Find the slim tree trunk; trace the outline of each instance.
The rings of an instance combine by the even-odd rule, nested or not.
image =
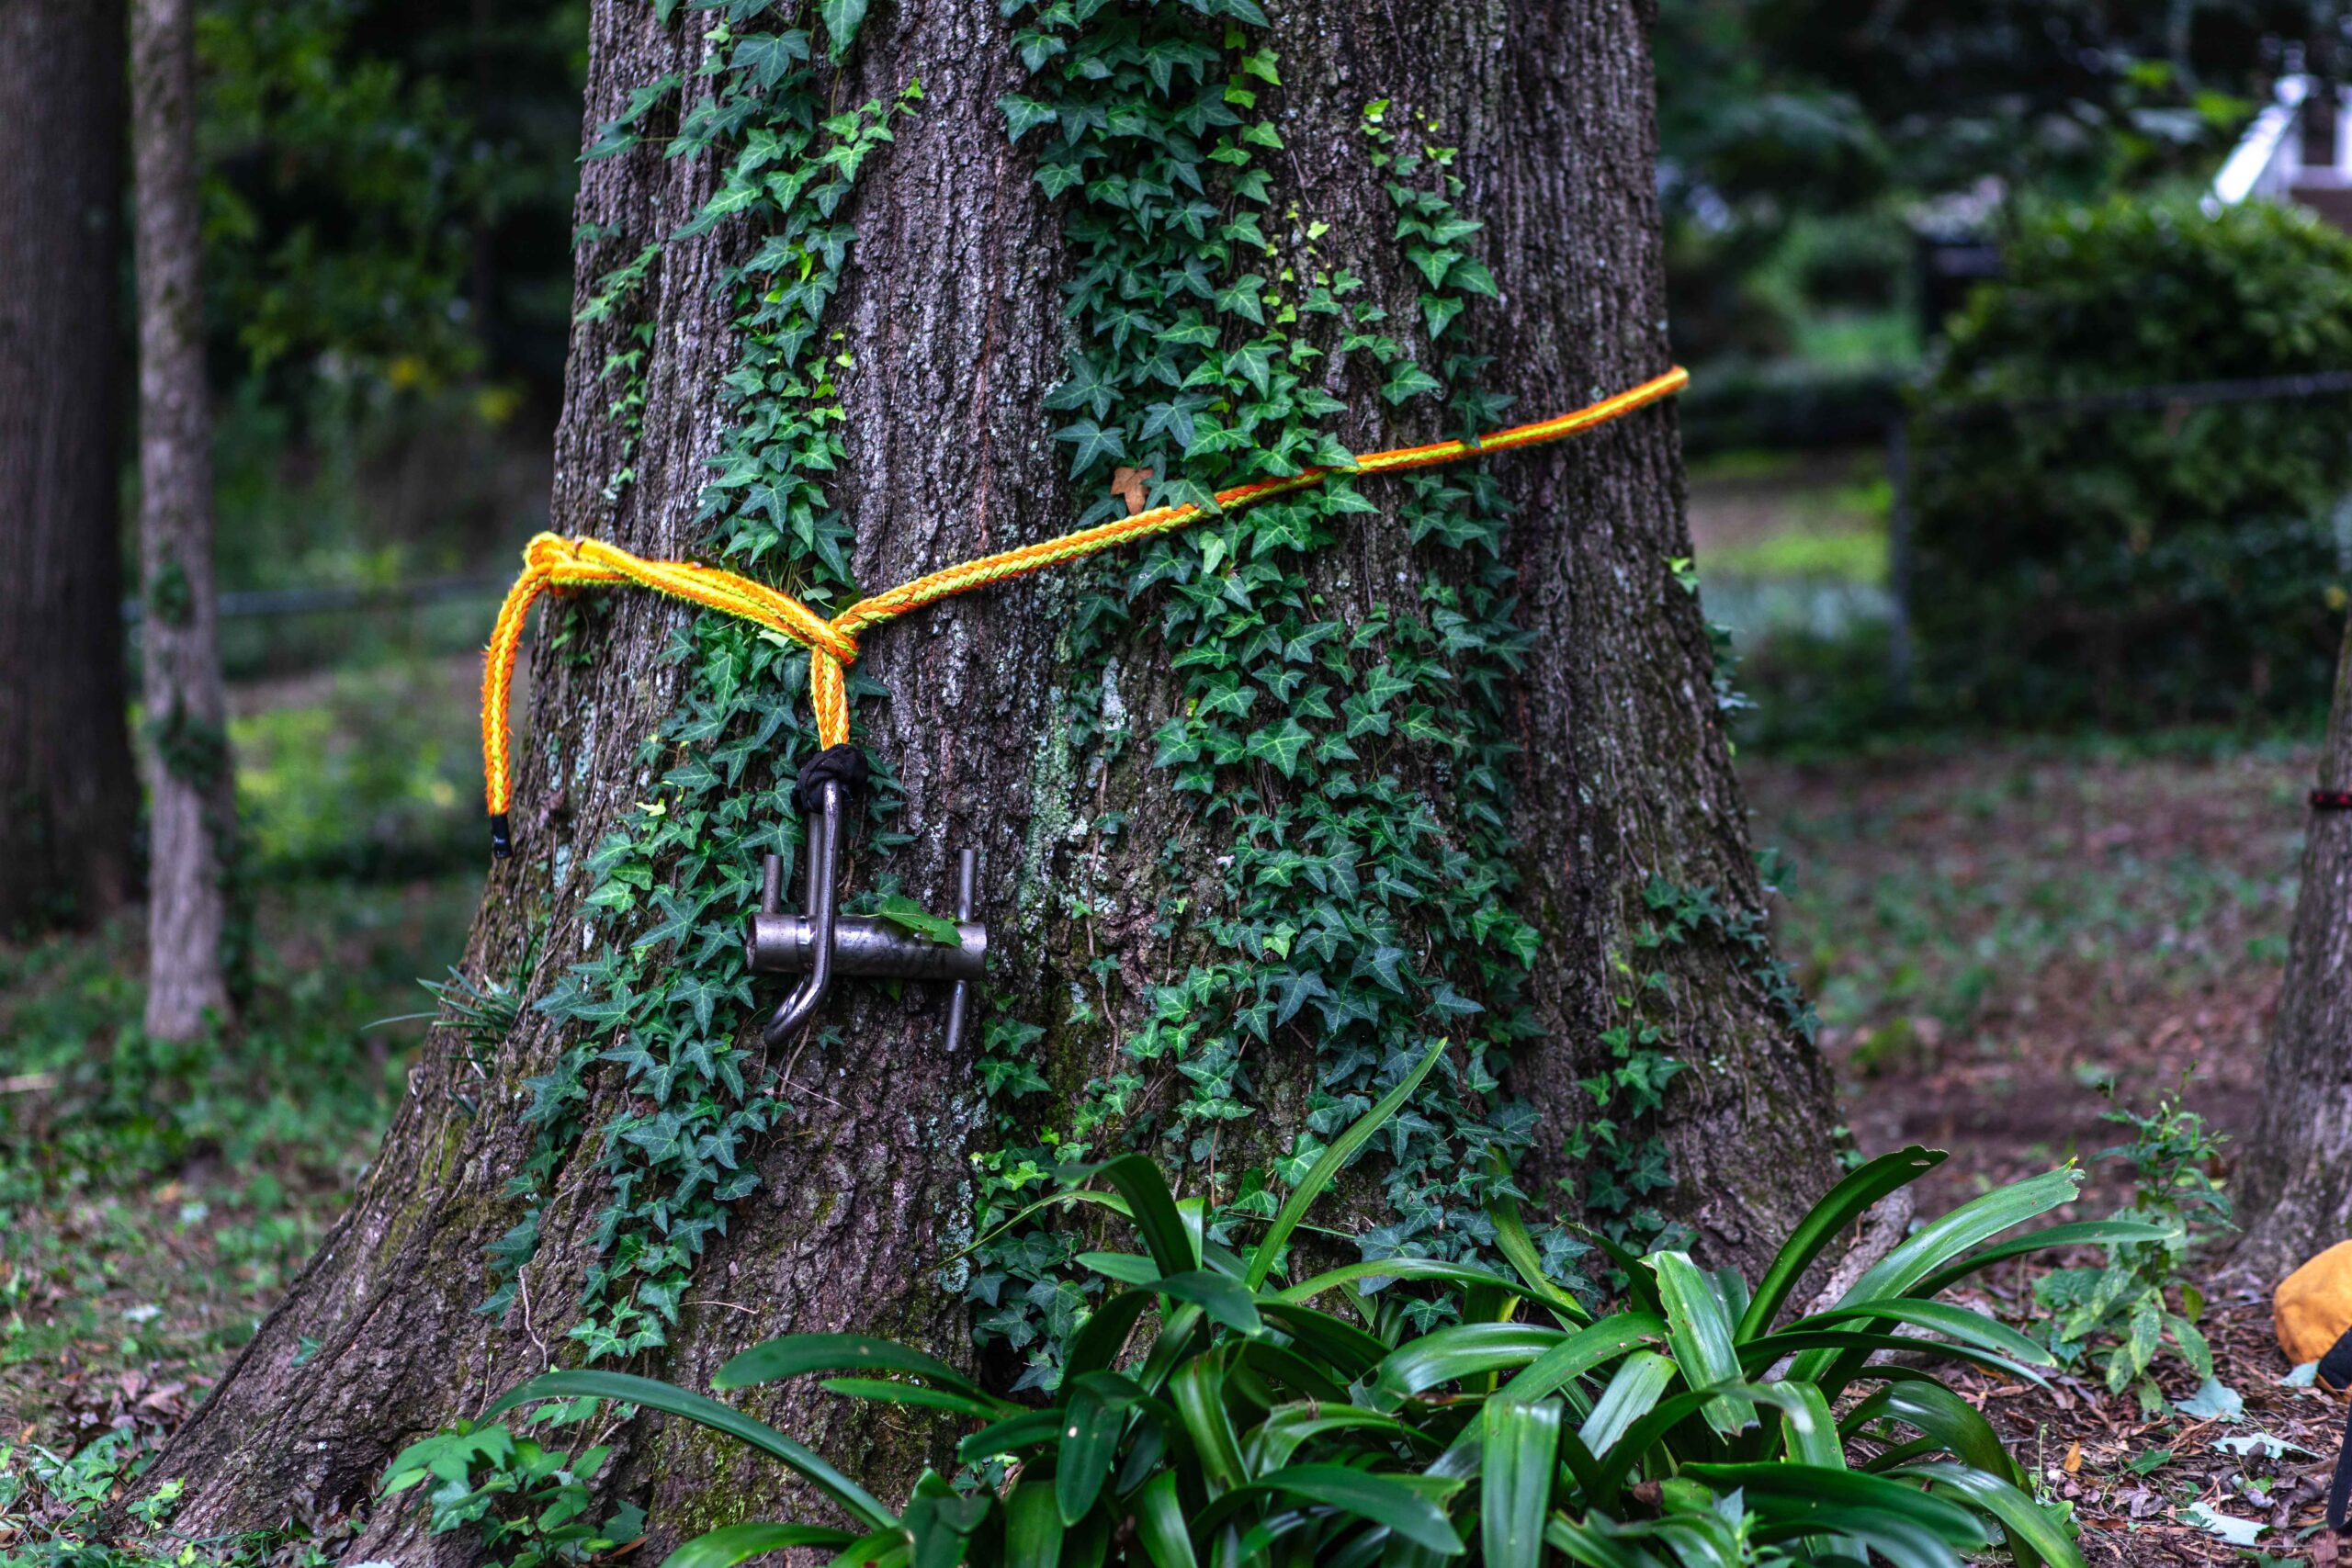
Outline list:
[[[1363,1167],[1352,1202],[1398,1244],[1438,1254],[1476,1247],[1491,1152],[1545,1210],[1643,1228],[1642,1207],[1690,1222],[1713,1257],[1753,1265],[1830,1177],[1827,1093],[1800,1010],[1776,978],[1713,684],[1706,628],[1673,563],[1690,554],[1672,416],[1653,410],[1542,453],[1203,526],[1093,567],[1002,583],[865,635],[853,672],[860,741],[890,775],[845,885],[952,903],[956,851],[979,850],[991,931],[985,1039],[945,1050],[933,988],[838,986],[816,1030],[769,1053],[757,1032],[782,988],[744,975],[736,919],[755,897],[758,852],[799,838],[788,787],[811,748],[801,658],[741,628],[633,591],[557,606],[541,623],[514,853],[492,871],[465,972],[532,1005],[469,1029],[437,1028],[348,1216],[153,1473],[185,1478],[190,1532],[364,1506],[381,1464],[401,1444],[480,1408],[518,1378],[592,1356],[705,1387],[721,1359],[787,1331],[859,1329],[911,1338],[1010,1383],[1052,1327],[1057,1243],[1021,1255],[966,1250],[978,1210],[1018,1202],[1023,1162],[1150,1147],[1177,1167],[1186,1190],[1245,1201],[1303,1140],[1442,1035],[1453,1044],[1406,1141]],[[842,603],[979,553],[1059,534],[1183,454],[1148,411],[1198,375],[1218,388],[1180,411],[1198,443],[1186,472],[1229,483],[1200,438],[1265,400],[1258,446],[1315,426],[1354,451],[1506,417],[1496,400],[1447,412],[1418,385],[1517,398],[1510,417],[1540,416],[1632,386],[1665,369],[1650,82],[1642,17],[1603,1],[1287,0],[1268,28],[1202,23],[1197,6],[1110,7],[1087,27],[1143,28],[1131,59],[1172,65],[1060,76],[1032,13],[877,4],[840,70],[769,41],[790,18],[707,39],[705,13],[597,3],[574,342],[552,513],[569,530],[652,556],[716,558]],[[652,1510],[656,1552],[681,1531],[785,1505],[789,1489],[765,1471],[657,1419],[626,1427],[608,1484]],[[884,1492],[903,1487],[953,1437],[878,1421],[802,1386],[749,1403]],[[760,85],[713,152],[662,152],[682,125],[655,83]],[[763,191],[831,190],[821,171],[856,167],[831,197],[728,196],[750,220],[680,231],[718,190],[734,148]],[[419,1561],[416,1516],[379,1508],[351,1551]],[[1154,159],[1198,157],[1208,209],[1159,219],[1179,186]],[[1198,128],[1125,141],[1108,91]],[[907,103],[882,145],[859,105]],[[1076,135],[1022,124],[1059,98]],[[767,141],[828,118],[811,151]]]
[[[119,593],[118,309],[124,48],[122,8],[105,0],[18,0],[0,9],[0,932],[90,920],[135,896],[137,787],[128,739]]]
[[[224,958],[228,868],[234,852],[235,803],[216,627],[212,542],[211,437],[202,321],[200,193],[197,164],[193,0],[136,0],[130,24],[140,349],[141,553],[144,607],[142,653],[151,830],[148,1034],[171,1041],[192,1038],[230,1009]]]
[[[2267,1051],[2265,1096],[2258,1129],[2246,1145],[2238,1209],[2247,1233],[2233,1256],[2232,1268],[2268,1285],[2317,1252],[2352,1235],[2352,811],[2322,807],[2311,812],[2288,964]],[[2352,626],[2347,626],[2316,782],[2324,795],[2352,792]]]

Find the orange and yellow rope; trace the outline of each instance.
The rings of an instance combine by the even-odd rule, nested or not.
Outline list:
[[[505,598],[486,651],[482,726],[487,801],[492,818],[503,818],[511,800],[509,690],[524,625],[535,602],[546,592],[634,583],[759,624],[809,649],[812,705],[822,746],[843,745],[850,735],[844,670],[856,660],[859,633],[952,596],[1188,525],[1215,513],[1187,504],[1153,509],[1042,542],[960,563],[865,599],[828,619],[789,595],[729,571],[688,562],[650,560],[599,540],[539,534],[526,547],[526,568]],[[1317,468],[1217,492],[1218,507],[1227,513],[1280,494],[1319,486],[1334,474],[1400,471],[1562,440],[1682,390],[1689,373],[1679,367],[1584,409],[1475,439],[1449,441],[1362,456],[1351,468]]]

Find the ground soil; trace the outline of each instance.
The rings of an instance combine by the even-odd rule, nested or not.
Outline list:
[[[1985,1189],[2116,1145],[2125,1131],[2102,1119],[2116,1105],[2143,1108],[2175,1086],[2221,1136],[2242,1140],[2256,1120],[2265,1030],[2279,980],[2312,752],[2277,745],[2186,750],[2021,745],[1949,750],[1804,768],[1753,761],[1745,770],[1760,843],[1781,846],[1799,868],[1780,935],[1825,1010],[1824,1043],[1838,1066],[1848,1122],[1865,1152],[1922,1142],[1952,1156],[1922,1185],[1921,1213],[1936,1213]],[[2255,1547],[2276,1562],[2335,1562],[2337,1542],[2317,1528],[2345,1407],[2325,1393],[2284,1384],[2291,1370],[2273,1337],[2267,1291],[2218,1292],[2206,1309],[2220,1378],[2245,1400],[2238,1420],[2143,1416],[2134,1397],[2109,1395],[2095,1378],[2059,1375],[2047,1390],[1982,1375],[1960,1382],[2058,1497],[2073,1502],[2088,1559],[2098,1565],[2260,1562],[2191,1519],[2198,1509],[2267,1526]],[[2031,1280],[2021,1269],[1991,1280],[1984,1304],[2016,1322],[2032,1314]],[[2098,1217],[2124,1200],[2111,1164],[2096,1162],[2077,1218]],[[2160,1363],[2166,1394],[2188,1398],[2199,1382],[2177,1362]],[[2232,1450],[2264,1434],[2291,1446],[2271,1456]],[[2213,1171],[2227,1179],[2229,1145]]]

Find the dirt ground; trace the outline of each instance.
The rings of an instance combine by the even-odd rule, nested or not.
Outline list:
[[[2211,754],[2029,746],[1907,755],[1812,769],[1752,762],[1745,769],[1759,844],[1779,846],[1798,869],[1778,931],[1824,1013],[1823,1041],[1838,1071],[1849,1125],[1868,1153],[1920,1142],[1952,1156],[1923,1186],[1921,1212],[1937,1213],[1984,1189],[2123,1141],[2103,1116],[2113,1104],[2143,1108],[2168,1088],[2240,1147],[2258,1107],[2265,1032],[2285,956],[2311,753],[2288,747],[2222,748]],[[1961,1384],[2080,1521],[2086,1555],[2098,1564],[2336,1562],[2338,1543],[2318,1526],[2345,1406],[2323,1393],[2284,1385],[2291,1369],[2272,1337],[2266,1292],[2217,1293],[2205,1320],[2221,1379],[2245,1401],[2236,1419],[2143,1416],[2137,1401],[2080,1377],[2058,1376],[2047,1391],[1981,1375]],[[2020,1269],[1996,1275],[1983,1304],[2015,1321],[2031,1313],[2030,1279]],[[2071,1218],[2101,1217],[2122,1199],[2110,1172],[2093,1163],[2091,1186]],[[2196,1522],[2202,1512],[2265,1528],[2250,1550]],[[2159,1362],[2167,1395],[2188,1398],[2199,1382],[2176,1360]]]

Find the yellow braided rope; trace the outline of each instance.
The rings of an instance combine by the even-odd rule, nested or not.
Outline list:
[[[952,596],[1189,525],[1215,513],[1191,504],[1153,509],[1048,540],[957,564],[857,602],[829,620],[789,595],[738,574],[689,562],[648,559],[598,540],[540,533],[525,548],[526,566],[503,604],[485,654],[482,725],[487,804],[492,818],[503,820],[512,801],[508,694],[524,625],[537,599],[546,592],[634,583],[761,625],[809,649],[811,698],[821,745],[846,744],[850,731],[844,671],[857,658],[857,634]],[[1584,409],[1475,439],[1449,441],[1366,455],[1349,468],[1317,468],[1216,492],[1217,511],[1230,512],[1273,496],[1319,486],[1334,474],[1394,472],[1558,441],[1679,392],[1689,382],[1687,371],[1678,368]]]

